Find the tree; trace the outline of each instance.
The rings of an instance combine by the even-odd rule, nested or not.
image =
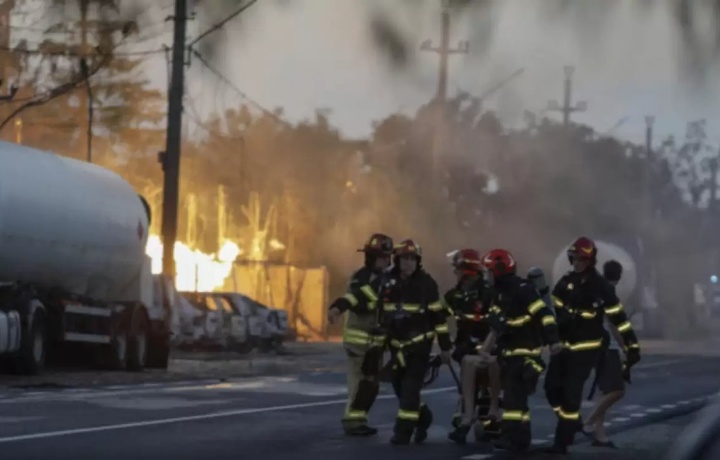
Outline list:
[[[76,5],[78,9],[77,20],[69,21],[59,18],[57,23],[49,28],[47,34],[63,30],[73,32],[79,39],[73,42],[59,42],[47,37],[38,48],[44,57],[34,70],[37,79],[46,79],[50,85],[61,85],[70,81],[84,82],[64,94],[23,113],[23,125],[31,127],[23,133],[25,143],[84,160],[88,155],[87,137],[89,126],[88,102],[92,104],[92,148],[93,160],[114,168],[123,168],[129,163],[152,152],[153,158],[162,146],[163,135],[159,125],[164,119],[163,94],[148,87],[149,81],[142,75],[142,59],[118,54],[116,50],[139,32],[133,18],[121,18],[118,0],[53,0],[53,6],[65,9]],[[91,100],[84,79],[87,75],[86,68],[102,68],[89,81]],[[55,131],[48,137],[47,127],[54,127]],[[57,13],[58,9],[49,8],[50,13]],[[91,18],[92,10],[98,13]]]

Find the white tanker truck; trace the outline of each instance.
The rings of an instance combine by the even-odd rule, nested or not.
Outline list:
[[[166,367],[169,348],[168,315],[165,289],[173,287],[151,273],[151,263],[145,251],[151,217],[148,203],[121,177],[102,167],[7,142],[0,142],[0,359],[20,373],[35,374],[43,371],[46,354],[81,347],[90,349],[104,367],[137,371],[147,367]]]

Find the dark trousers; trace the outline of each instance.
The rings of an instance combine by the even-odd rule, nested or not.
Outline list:
[[[348,351],[349,368],[348,373],[349,400],[342,420],[343,426],[346,430],[366,425],[368,420],[368,413],[374,403],[379,392],[379,375],[382,362],[383,348],[375,347],[361,354],[355,354]]]
[[[502,358],[502,364],[503,368],[502,375],[503,401],[502,431],[501,438],[502,443],[515,450],[523,451],[531,445],[531,421],[528,399],[535,391],[539,377],[543,369],[538,360],[520,356]]]
[[[546,397],[558,417],[558,421],[555,433],[555,444],[561,446],[568,446],[572,444],[580,422],[580,410],[583,397],[583,389],[586,381],[597,362],[600,349],[576,351],[566,350],[552,357],[548,366],[545,384]]]
[[[395,434],[405,437],[411,436],[416,427],[427,430],[431,422],[432,414],[429,409],[421,403],[421,392],[426,372],[428,368],[432,343],[428,342],[407,346],[399,350],[391,347],[395,364],[392,380],[392,385],[399,402],[399,407],[394,430]],[[402,353],[402,359],[398,359],[398,353]]]

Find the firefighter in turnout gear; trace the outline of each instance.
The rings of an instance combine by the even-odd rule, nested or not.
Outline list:
[[[543,345],[549,345],[552,354],[559,353],[562,348],[559,339],[556,321],[550,309],[540,297],[531,282],[516,276],[516,261],[507,250],[495,249],[486,254],[482,260],[495,289],[494,303],[489,312],[489,319],[492,331],[486,340],[483,348],[490,347],[496,341],[502,368],[503,408],[501,437],[496,444],[497,448],[516,453],[525,452],[531,446],[531,430],[528,397],[534,393],[544,366],[541,355]]]
[[[456,319],[457,330],[452,358],[460,364],[461,393],[459,404],[460,411],[453,422],[455,430],[448,435],[449,439],[461,444],[465,444],[467,434],[475,421],[476,401],[478,406],[478,415],[482,421],[485,435],[491,432],[499,432],[499,427],[496,421],[499,410],[500,382],[500,369],[496,360],[489,362],[485,361],[479,352],[490,331],[490,326],[487,320],[488,309],[492,300],[492,294],[483,276],[483,268],[480,254],[475,249],[463,249],[454,254],[452,262],[458,283],[444,295],[443,300],[445,306]],[[481,386],[489,393],[489,398],[485,397],[477,401],[478,391]]]
[[[393,241],[389,236],[378,233],[371,236],[364,248],[359,250],[365,254],[365,265],[353,274],[346,294],[332,303],[328,314],[330,323],[334,323],[342,313],[347,312],[344,325],[343,342],[348,358],[348,400],[342,422],[345,433],[352,436],[369,436],[377,433],[377,429],[368,426],[368,413],[374,402],[379,391],[379,377],[385,345],[385,336],[379,324],[381,309],[377,294],[389,267],[393,249]]]
[[[553,446],[549,449],[549,453],[566,454],[569,446],[573,443],[576,432],[581,429],[580,411],[584,384],[598,360],[603,344],[605,333],[604,322],[605,318],[616,327],[622,338],[625,347],[628,367],[636,364],[640,359],[639,347],[637,338],[612,285],[596,269],[597,248],[592,240],[581,236],[568,249],[568,259],[573,268],[558,281],[552,292],[552,296],[560,332],[560,336],[565,348],[562,353],[551,358],[545,382],[545,390],[547,398],[558,418]]]
[[[441,361],[449,364],[451,344],[447,322],[447,311],[441,304],[437,282],[421,267],[421,248],[413,240],[405,240],[395,247],[394,256],[394,266],[391,279],[382,286],[381,299],[383,306],[383,325],[387,333],[388,343],[392,358],[392,387],[400,403],[391,443],[400,445],[409,444],[413,434],[415,443],[422,443],[427,437],[427,431],[433,420],[432,412],[421,400],[420,395],[427,368],[428,369],[433,341],[436,336],[441,349]]]

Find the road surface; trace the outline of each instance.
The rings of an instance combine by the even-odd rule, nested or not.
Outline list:
[[[256,377],[225,381],[159,383],[129,386],[81,388],[42,391],[8,390],[0,393],[0,456],[3,460],[20,459],[101,459],[105,460],[137,458],[168,459],[264,459],[303,460],[311,458],[354,460],[424,459],[473,460],[493,458],[489,447],[473,444],[458,446],[445,439],[457,397],[447,371],[425,393],[424,399],[435,412],[436,421],[425,446],[390,446],[388,442],[397,405],[388,387],[384,389],[372,413],[372,423],[382,431],[372,439],[348,439],[341,434],[339,422],[344,403],[344,376],[339,373],[320,372],[281,377]],[[612,416],[611,429],[618,432],[701,405],[718,391],[716,375],[720,375],[720,357],[649,355],[635,371],[628,396]],[[540,392],[532,399],[534,444],[541,445],[548,442],[554,429],[554,416]],[[569,458],[587,458],[578,453]]]

